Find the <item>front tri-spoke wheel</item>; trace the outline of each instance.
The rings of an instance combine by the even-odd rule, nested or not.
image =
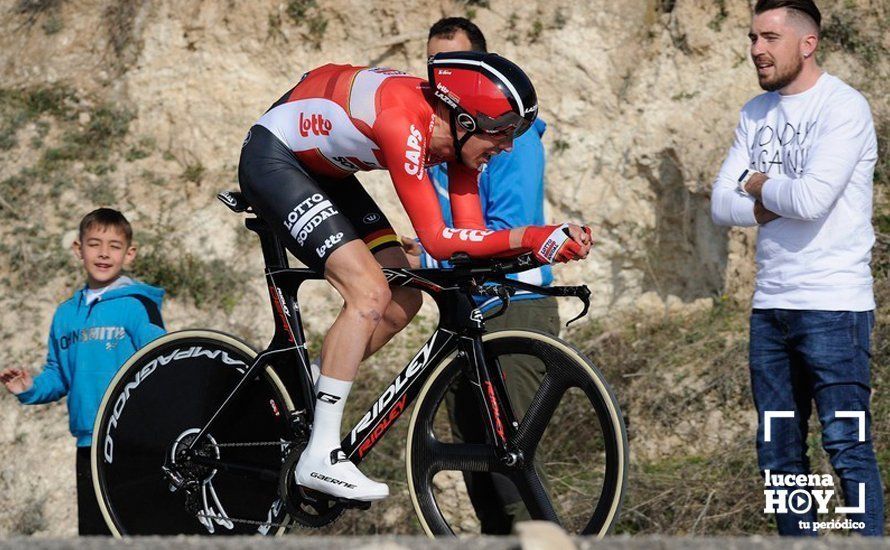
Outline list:
[[[290,436],[287,417],[293,403],[272,369],[265,369],[238,394],[203,438],[195,442],[200,431],[241,378],[257,354],[245,344],[227,335],[209,331],[186,331],[167,335],[149,344],[124,365],[109,387],[98,414],[92,451],[93,479],[99,503],[114,535],[210,534],[215,535],[281,534],[289,520],[278,495],[279,474]]]
[[[514,522],[525,519],[543,519],[559,523],[572,534],[605,535],[616,522],[626,480],[627,442],[623,419],[616,401],[600,372],[580,352],[554,337],[531,331],[507,330],[483,336],[487,364],[496,365],[508,394],[503,404],[511,408],[517,424],[506,428],[508,443],[518,460],[498,455],[486,428],[478,384],[474,384],[466,362],[453,356],[439,365],[420,393],[411,420],[406,458],[409,486],[420,522],[430,535],[440,535],[508,532]]]

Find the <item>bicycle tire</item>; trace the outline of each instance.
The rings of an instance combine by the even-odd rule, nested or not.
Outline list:
[[[282,535],[289,521],[278,498],[277,481],[271,483],[191,464],[193,474],[200,479],[200,498],[196,495],[188,512],[182,491],[175,492],[160,468],[173,458],[170,450],[183,445],[204,425],[258,354],[249,345],[230,335],[210,330],[186,330],[162,336],[137,352],[119,370],[102,399],[95,422],[91,458],[93,484],[99,506],[113,536],[132,535],[211,534],[235,535],[242,534]],[[279,441],[288,435],[287,417],[294,405],[280,379],[269,366],[240,393],[214,425],[206,441],[217,443]],[[281,446],[214,447],[207,445],[201,450],[270,468],[279,467],[285,451]],[[269,522],[264,525],[228,521],[227,518],[246,518]],[[203,510],[193,512],[198,504],[203,504]]]
[[[569,344],[550,335],[530,330],[503,330],[483,335],[483,345],[488,361],[503,355],[524,354],[539,358],[550,379],[547,383],[547,392],[562,389],[555,381],[563,376],[571,382],[550,408],[542,395],[537,407],[533,403],[514,436],[537,429],[543,437],[534,444],[531,454],[538,454],[530,468],[527,462],[523,472],[532,469],[539,478],[543,472],[556,474],[565,468],[558,463],[548,466],[539,448],[541,441],[554,439],[554,446],[568,447],[555,452],[572,452],[573,435],[561,434],[561,425],[554,433],[535,425],[549,409],[556,410],[572,389],[571,406],[589,401],[602,439],[602,453],[598,449],[600,442],[591,440],[584,443],[593,459],[602,461],[602,477],[585,473],[589,465],[583,462],[575,465],[581,476],[572,479],[578,485],[591,484],[588,497],[593,508],[589,513],[570,510],[574,530],[563,524],[571,533],[601,537],[609,533],[617,521],[626,484],[628,453],[626,429],[617,401],[602,374],[585,356]],[[420,392],[409,423],[406,456],[408,486],[416,514],[424,531],[430,536],[443,536],[468,533],[460,527],[469,520],[447,517],[449,505],[454,511],[467,507],[466,499],[462,504],[438,502],[442,500],[455,501],[455,488],[438,488],[434,478],[439,472],[504,471],[500,462],[496,460],[493,446],[485,442],[469,447],[448,447],[447,432],[441,417],[446,394],[462,375],[465,364],[454,352],[438,364]],[[548,496],[549,485],[529,483],[525,490],[532,500]],[[548,518],[542,507],[538,514],[531,513],[532,519],[556,519],[563,523],[563,517],[556,513],[556,503],[551,502],[554,513]],[[587,423],[582,412],[576,422],[584,431]],[[579,399],[571,384],[577,384],[583,396]],[[450,483],[461,491],[459,480],[451,479]],[[586,488],[571,487],[573,491],[580,492]],[[554,418],[552,410],[547,423]],[[451,496],[441,496],[447,491]]]

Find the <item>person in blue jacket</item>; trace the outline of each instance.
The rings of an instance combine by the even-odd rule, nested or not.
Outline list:
[[[80,223],[78,237],[73,244],[73,251],[83,265],[87,280],[86,285],[58,307],[51,323],[46,363],[41,374],[34,379],[26,369],[7,368],[0,371],[0,382],[24,404],[41,404],[58,400],[67,395],[70,431],[76,439],[77,450],[76,467],[78,506],[78,530],[81,535],[109,534],[94,494],[90,469],[90,449],[94,421],[104,393],[119,367],[136,351],[165,332],[160,310],[164,291],[121,275],[122,269],[136,258],[136,248],[132,241],[132,227],[120,212],[107,208],[100,208],[86,215]]]
[[[530,225],[544,225],[544,150],[541,139],[547,124],[538,116],[530,130],[515,140],[511,151],[495,155],[478,177],[479,195],[486,227],[491,230],[497,230]],[[447,164],[440,164],[427,169],[439,198],[446,224],[452,225],[448,188]],[[549,286],[553,280],[551,264],[515,274],[508,274],[509,278],[541,286]],[[528,300],[546,300],[534,305],[551,306],[556,312],[556,300],[520,289],[511,299],[511,303]],[[420,267],[445,267],[449,262],[438,262],[420,247],[414,250],[420,253]],[[499,298],[484,298],[479,296],[475,298],[483,314],[501,304]]]
[[[533,225],[544,225],[544,180],[545,158],[541,137],[546,129],[546,125],[539,115],[531,129],[514,141],[512,150],[494,156],[478,177],[479,194],[486,228],[496,230]],[[483,534],[509,534],[515,521],[530,519],[516,487],[505,477],[498,474],[472,473],[464,475],[469,496]],[[491,330],[518,328],[531,329],[558,335],[560,324],[556,299],[520,290],[511,300],[511,305],[503,316],[486,321],[486,329]],[[445,51],[487,51],[484,35],[477,26],[465,18],[451,17],[440,20],[430,28],[427,50],[428,56]],[[516,413],[521,417],[539,387],[545,366],[533,357],[522,355],[502,357],[499,363],[506,374],[507,388]],[[473,391],[469,388],[459,388],[447,397],[453,434],[464,441],[479,441],[482,435]],[[447,165],[441,164],[429,169],[429,174],[435,186],[446,224],[452,225],[448,188]],[[416,267],[440,267],[439,263],[424,251],[416,240],[402,238],[403,245],[409,254],[409,261]],[[548,286],[554,281],[550,265],[509,276],[535,285]],[[500,299],[479,297],[475,298],[483,313],[501,305]]]

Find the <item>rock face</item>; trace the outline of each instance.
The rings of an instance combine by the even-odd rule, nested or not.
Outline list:
[[[0,148],[0,205],[4,218],[0,244],[12,260],[0,268],[3,338],[0,365],[39,366],[53,309],[81,282],[78,264],[65,258],[78,218],[97,205],[119,206],[131,218],[146,259],[136,270],[172,287],[164,312],[169,328],[207,326],[238,333],[261,347],[271,334],[257,246],[236,217],[215,202],[214,193],[235,187],[240,142],[252,122],[308,69],[329,62],[392,66],[425,75],[424,48],[427,27],[442,15],[470,15],[488,35],[489,48],[519,62],[535,81],[547,130],[549,219],[591,223],[598,243],[588,261],[555,269],[559,282],[588,284],[593,291],[593,315],[603,317],[620,310],[640,309],[657,315],[689,307],[706,307],[717,294],[747,301],[752,286],[754,232],[715,227],[709,219],[709,186],[731,141],[739,107],[759,91],[746,51],[750,4],[741,0],[531,1],[517,6],[505,0],[388,3],[341,0],[293,0],[289,1],[1,0],[0,5],[0,85],[3,95]],[[74,534],[73,440],[66,434],[65,409],[59,405],[24,409],[3,392],[0,407],[0,535],[37,532],[49,535]],[[824,67],[866,93],[878,122],[888,120],[887,57],[866,55],[888,49],[887,0],[860,0],[823,8],[836,37],[820,56]],[[400,233],[412,232],[384,173],[360,176]],[[304,297],[311,336],[322,332],[339,308],[330,291],[319,286]],[[223,273],[240,273],[238,296],[224,301],[220,296],[233,287]]]

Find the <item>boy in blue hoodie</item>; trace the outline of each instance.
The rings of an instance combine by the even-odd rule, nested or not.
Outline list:
[[[109,534],[94,494],[90,466],[90,448],[95,417],[105,391],[120,366],[136,351],[165,332],[160,312],[163,290],[133,280],[121,274],[122,269],[136,258],[136,248],[132,242],[132,227],[120,212],[107,208],[99,208],[86,215],[80,223],[78,237],[73,244],[74,255],[83,263],[88,283],[57,308],[51,325],[46,363],[42,373],[33,380],[27,369],[7,368],[0,372],[0,382],[24,404],[40,404],[58,400],[67,395],[70,431],[77,441],[76,467],[79,535]]]

